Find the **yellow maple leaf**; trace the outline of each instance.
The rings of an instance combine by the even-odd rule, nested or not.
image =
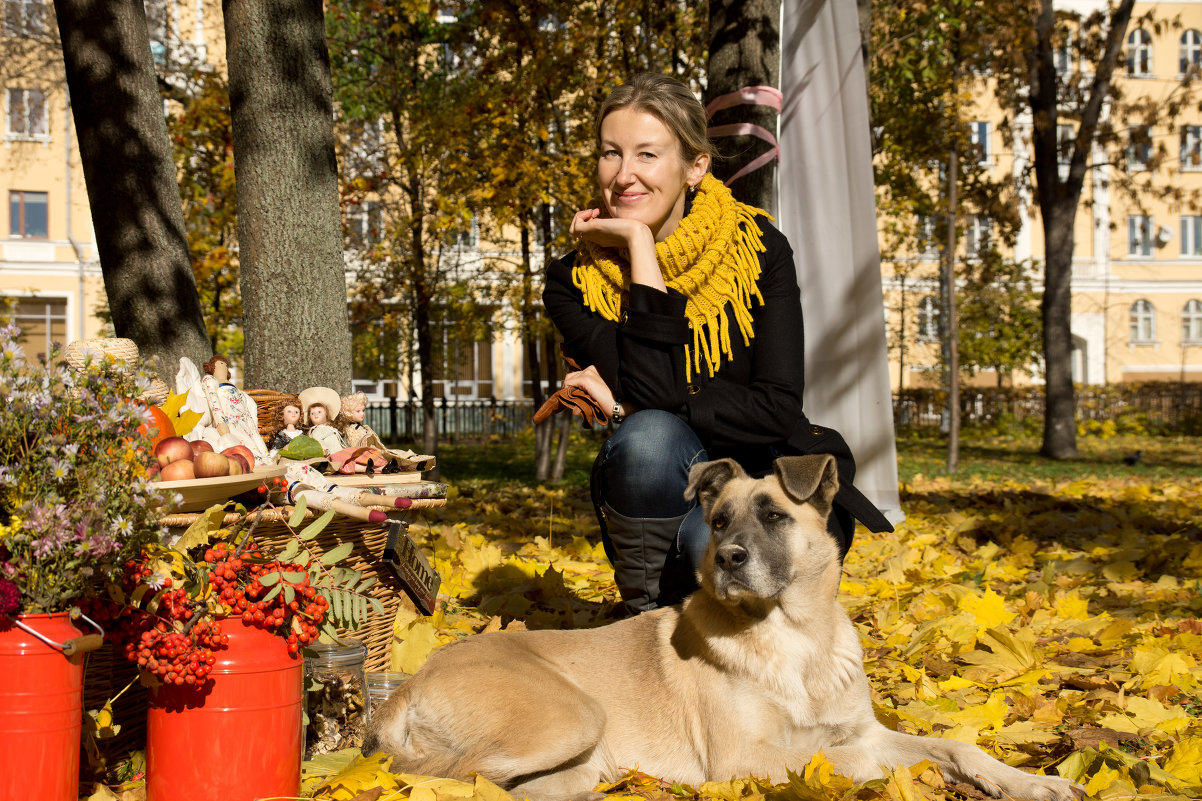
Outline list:
[[[397,780],[389,771],[392,758],[381,752],[369,757],[359,757],[354,760],[341,772],[318,785],[314,794],[316,798],[330,799],[334,801],[349,801],[364,791],[378,787],[394,791],[400,787]]]
[[[1156,729],[1169,734],[1177,732],[1189,726],[1191,720],[1178,708],[1165,706],[1158,701],[1137,696],[1128,696],[1126,700],[1126,714],[1116,713],[1101,716],[1097,721],[1103,726],[1124,732],[1137,733],[1149,729]]]
[[[431,654],[440,644],[435,627],[429,619],[422,618],[411,622],[405,629],[403,634],[394,634],[391,651],[391,667],[393,671],[413,674],[424,664]]]
[[[1168,755],[1163,765],[1163,769],[1191,787],[1202,787],[1202,737],[1196,736],[1182,738]]]
[[[959,605],[961,609],[971,614],[978,628],[978,636],[985,631],[1010,622],[1015,617],[1015,613],[1006,609],[1005,604],[1005,599],[994,592],[992,588],[988,588],[983,595],[967,594],[960,599]]]
[[[1095,796],[1110,787],[1113,783],[1121,778],[1121,773],[1118,769],[1113,769],[1102,763],[1096,773],[1090,777],[1085,787],[1086,796]]]
[[[979,729],[997,729],[1002,726],[1009,708],[1006,703],[1004,693],[995,691],[983,705],[968,706],[964,709],[956,712],[950,713],[949,717],[956,722],[965,725],[974,725]]]

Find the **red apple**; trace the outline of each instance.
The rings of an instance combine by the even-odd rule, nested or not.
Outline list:
[[[241,468],[242,473],[250,473],[253,469],[253,460],[249,460],[240,453],[231,453],[227,454],[222,454],[227,456],[232,463],[237,463]]]
[[[230,474],[229,460],[225,455],[209,451],[198,454],[195,460],[195,473],[197,478],[209,478],[225,476]]]
[[[177,436],[164,439],[155,447],[155,455],[159,465],[164,467],[176,461],[191,460],[193,456],[191,444],[182,437]]]
[[[248,473],[255,466],[255,458],[253,452],[247,447],[243,445],[236,445],[222,450],[220,453],[228,457],[234,454],[238,454],[244,457],[247,463]]]
[[[160,480],[165,481],[190,480],[196,478],[193,461],[185,459],[173,461],[162,467],[159,476]]]
[[[195,460],[196,456],[203,452],[214,452],[214,447],[204,440],[195,440],[190,442],[190,446],[193,454],[192,458]]]

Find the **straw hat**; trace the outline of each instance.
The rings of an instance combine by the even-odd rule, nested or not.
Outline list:
[[[114,369],[128,369],[135,366],[139,357],[139,349],[134,341],[126,338],[104,337],[70,342],[64,353],[65,362],[76,371],[82,369],[89,358],[97,360],[106,355],[115,359]],[[165,383],[157,377],[152,379],[150,387],[142,394],[141,399],[153,405],[162,404],[167,398],[170,390]]]
[[[321,403],[328,409],[329,417],[327,423],[332,425],[334,420],[339,414],[341,407],[340,395],[332,389],[325,387],[310,387],[299,393],[303,416],[307,421],[307,412],[310,406],[315,403]]]

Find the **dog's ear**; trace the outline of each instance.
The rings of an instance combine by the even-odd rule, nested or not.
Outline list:
[[[829,454],[816,454],[812,455],[792,456],[778,458],[773,464],[774,471],[782,487],[791,498],[799,503],[811,502],[826,511],[830,509],[831,502],[838,489],[839,484],[835,458]]]
[[[687,501],[696,496],[702,506],[707,512],[722,489],[732,478],[747,476],[740,465],[731,458],[695,464],[690,470],[688,484],[683,495]]]

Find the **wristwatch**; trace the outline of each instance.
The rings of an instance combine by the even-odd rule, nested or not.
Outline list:
[[[620,423],[623,419],[622,405],[620,400],[615,400],[611,412],[611,421],[614,423]]]

